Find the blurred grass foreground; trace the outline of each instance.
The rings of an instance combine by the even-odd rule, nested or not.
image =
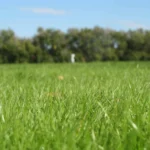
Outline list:
[[[21,150],[25,149],[30,150],[111,150],[130,150],[141,149],[146,150],[150,149],[150,62],[102,62],[100,63],[90,63],[86,64],[82,63],[68,64],[39,64],[5,65],[0,65],[0,150]]]

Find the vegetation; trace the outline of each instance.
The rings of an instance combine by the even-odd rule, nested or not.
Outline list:
[[[99,27],[95,27],[92,29],[85,28],[83,29],[70,29],[65,33],[61,31],[57,30],[49,29],[44,29],[40,27],[37,31],[36,35],[29,39],[18,38],[12,30],[0,30],[0,63],[23,63],[27,62],[31,63],[50,62],[69,62],[71,52],[76,54],[76,61],[81,62],[101,61],[114,60],[126,61],[127,60],[150,60],[150,45],[149,41],[150,37],[150,31],[148,30],[138,29],[134,31],[130,30],[126,32],[124,31],[117,31],[108,29],[104,29]]]
[[[150,68],[150,64],[147,62],[110,62],[101,62],[101,63],[53,64],[35,64],[9,65],[5,64],[0,66],[0,139],[0,149],[4,150],[7,149],[49,150],[98,150],[117,150],[150,149]],[[33,49],[32,53],[38,52],[38,48],[25,41],[19,41],[22,42],[21,46],[25,45]],[[19,53],[16,57],[19,55],[23,56],[20,61],[22,61],[27,57],[32,60],[26,53],[22,53],[18,46],[17,50]],[[16,41],[16,43],[9,41],[11,44],[21,44]],[[119,45],[123,47],[123,43]],[[44,51],[42,55],[44,59]],[[63,40],[61,40],[62,44],[63,46]]]

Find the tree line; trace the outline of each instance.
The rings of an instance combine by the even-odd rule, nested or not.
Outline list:
[[[97,26],[93,28],[84,28],[80,29],[74,28],[70,28],[67,32],[63,32],[59,30],[51,29],[44,29],[40,26],[37,30],[37,33],[31,38],[20,38],[15,35],[14,31],[10,29],[6,30],[0,30],[0,63],[23,63],[27,62],[29,63],[52,62],[69,62],[71,53],[76,54],[76,61],[79,62],[104,61],[112,61],[143,60],[150,60],[150,31],[142,29],[123,31],[118,31],[110,29],[102,28]]]

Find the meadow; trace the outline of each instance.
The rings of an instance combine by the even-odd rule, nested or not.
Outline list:
[[[150,62],[96,62],[94,63],[58,64],[11,64],[0,65],[0,149],[3,150],[133,150],[137,149],[142,150],[150,150]]]

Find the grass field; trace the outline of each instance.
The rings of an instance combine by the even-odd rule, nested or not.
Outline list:
[[[150,62],[104,62],[106,63],[66,64],[36,64],[8,65],[0,65],[0,150],[85,150],[149,150],[150,148]]]

